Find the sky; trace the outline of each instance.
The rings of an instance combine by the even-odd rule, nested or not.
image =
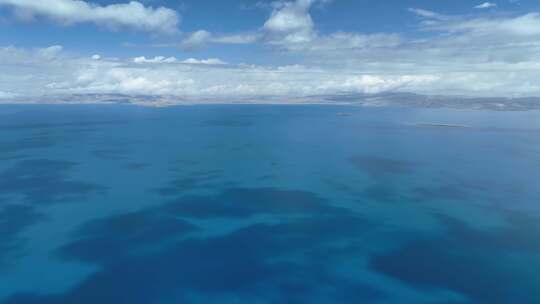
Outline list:
[[[241,0],[218,1],[212,0],[145,0],[133,1],[111,0],[0,0],[0,99],[9,99],[82,94],[115,94],[185,96],[193,98],[221,98],[294,97],[356,93],[371,94],[390,92],[407,92],[419,94],[494,97],[540,96],[540,0],[498,0],[491,2],[468,0],[283,0],[273,1]]]

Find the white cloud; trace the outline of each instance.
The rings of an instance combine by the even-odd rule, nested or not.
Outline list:
[[[182,40],[180,46],[187,49],[200,47],[209,43],[230,44],[244,44],[262,42],[281,46],[285,48],[294,48],[311,41],[316,37],[315,27],[309,11],[313,4],[317,3],[322,4],[330,2],[330,0],[296,0],[294,1],[277,1],[270,3],[273,9],[271,14],[262,27],[256,31],[232,34],[214,34],[204,30],[195,31]]]
[[[364,93],[372,94],[396,90],[401,88],[415,86],[415,87],[426,86],[438,80],[439,76],[427,75],[408,75],[392,76],[370,75],[362,75],[362,76],[350,78],[342,85],[346,88],[349,88],[353,91],[361,91]]]
[[[398,35],[390,33],[363,34],[359,33],[338,32],[327,35],[318,35],[309,11],[316,4],[323,5],[328,4],[332,0],[297,0],[295,1],[277,1],[271,3],[272,12],[261,28],[257,31],[229,34],[216,34],[203,30],[195,31],[182,40],[179,46],[186,49],[193,49],[213,43],[220,44],[239,44],[264,43],[289,51],[313,51],[362,48],[389,46],[394,46],[400,43],[401,39]],[[162,46],[170,47],[170,44]]]
[[[184,59],[183,63],[192,64],[197,64],[216,65],[222,65],[227,64],[227,63],[217,58],[201,59],[189,58],[185,60]]]
[[[267,32],[268,38],[271,43],[282,44],[292,44],[303,43],[311,41],[315,37],[314,24],[309,11],[311,7],[316,1],[314,0],[297,0],[294,2],[284,2],[279,6],[275,8],[268,19],[263,26],[264,30]]]
[[[474,6],[474,8],[479,9],[484,9],[497,7],[497,4],[490,2],[484,2],[484,3]]]
[[[531,13],[515,17],[484,17],[468,19],[454,19],[443,22],[432,24],[432,28],[435,30],[454,32],[470,33],[479,36],[491,36],[497,38],[501,41],[513,41],[517,38],[525,37],[529,39],[540,36],[540,13]]]
[[[15,8],[20,15],[23,11],[27,18],[34,16],[45,17],[59,22],[66,25],[81,23],[93,23],[97,25],[115,29],[122,28],[126,28],[139,31],[169,33],[175,33],[178,29],[179,17],[176,11],[162,7],[154,8],[145,6],[139,2],[135,1],[119,4],[112,4],[104,6],[80,0],[0,0],[0,5],[6,5]]]
[[[281,66],[277,65],[262,66],[245,64],[226,64],[223,60],[215,58],[204,59],[198,58],[180,59],[162,56],[115,59],[105,56],[98,61],[88,57],[80,58],[68,53],[60,46],[37,49],[0,48],[0,91],[23,95],[90,93],[162,94],[177,96],[190,96],[203,99],[208,96],[223,97],[275,95],[283,97],[351,92],[362,93],[374,93],[392,91],[447,95],[496,96],[513,96],[540,95],[540,49],[540,14],[450,16],[417,10],[412,12],[420,16],[419,30],[423,31],[421,39],[389,33],[366,34],[362,33],[339,32],[323,35],[316,32],[315,26],[309,26],[311,35],[309,40],[293,42],[273,33],[263,27],[257,32],[219,35],[201,31],[190,34],[191,45],[211,43],[242,43],[250,40],[271,44],[279,49],[279,63],[283,58],[297,64]],[[312,0],[305,3],[294,2],[278,3],[272,14],[292,5],[313,5]],[[293,33],[304,26],[281,26],[283,33]]]
[[[0,99],[8,99],[16,97],[18,95],[10,93],[6,92],[0,91]]]
[[[317,31],[309,11],[316,4],[324,5],[330,2],[329,0],[297,0],[293,2],[278,2],[267,21],[264,23],[263,27],[265,42],[289,51],[305,51],[314,52],[357,49],[374,48],[396,46],[402,41],[398,34],[387,33],[382,33],[368,34],[344,32],[337,32],[325,35],[320,35]]]
[[[382,48],[395,47],[403,42],[401,37],[396,34],[385,34],[381,33],[377,34],[362,34],[346,32],[337,32],[323,36],[316,36],[310,42],[286,45],[286,48],[290,51],[301,51],[321,54],[321,52],[348,51],[375,48]]]
[[[433,19],[438,19],[443,20],[447,19],[447,17],[438,13],[431,11],[419,8],[409,8],[408,10],[413,13],[421,17]]]
[[[254,43],[260,40],[262,36],[259,32],[253,32],[233,34],[219,35],[213,34],[205,30],[198,30],[187,35],[187,37],[182,40],[179,46],[185,49],[195,49],[206,45],[211,43],[224,44],[247,44]]]
[[[439,60],[450,59],[456,62],[478,63],[499,62],[517,63],[522,62],[535,62],[540,59],[540,13],[529,13],[524,15],[512,16],[503,16],[499,15],[474,17],[462,16],[454,16],[441,20],[431,20],[427,23],[422,23],[422,30],[432,31],[439,35],[425,40],[420,46],[429,48],[433,51],[437,48]]]
[[[101,58],[102,57],[98,54],[94,54],[94,55],[90,57],[95,60],[100,60]]]
[[[206,44],[211,41],[212,35],[210,32],[204,30],[200,30],[190,34],[190,35],[181,42],[181,46],[185,48],[194,48],[199,47]]]
[[[211,42],[215,43],[232,44],[248,44],[257,42],[261,37],[261,34],[256,32],[247,32],[249,33],[234,34],[214,36],[212,37]]]
[[[139,57],[135,57],[132,61],[137,64],[167,64],[175,63],[194,64],[217,65],[223,65],[227,64],[227,63],[217,58],[199,59],[193,58],[189,58],[182,61],[179,61],[177,58],[173,57],[158,56],[151,58],[147,58],[144,56],[140,56]]]
[[[39,55],[47,58],[51,58],[55,57],[61,53],[63,49],[63,46],[58,45],[54,45],[46,48],[38,49],[38,53]]]
[[[148,59],[144,56],[139,56],[141,57],[137,57],[133,58],[133,62],[136,63],[172,63],[177,62],[177,59],[175,57],[171,57],[157,56],[153,58],[148,58]]]
[[[381,58],[375,57],[375,51],[364,53],[371,58],[361,64],[353,63],[351,67],[339,66],[318,67],[301,65],[270,67],[251,65],[225,65],[220,59],[198,59],[174,60],[163,57],[146,58],[123,60],[108,59],[94,60],[88,57],[75,57],[62,51],[50,58],[50,48],[30,50],[9,47],[0,49],[0,91],[22,96],[116,93],[157,95],[187,96],[200,100],[209,97],[219,98],[248,97],[255,99],[259,96],[296,97],[300,96],[345,93],[377,93],[391,91],[437,94],[454,94],[478,96],[503,96],[540,95],[540,84],[534,80],[540,78],[540,61],[519,63],[504,62],[464,64],[461,58],[451,61],[445,55],[436,62],[431,52],[410,49],[396,55],[394,59],[383,54]]]
[[[411,86],[421,86],[422,76],[406,75],[402,77],[389,75],[353,76],[348,72],[307,67],[298,65],[275,67],[269,67],[250,65],[226,65],[222,60],[214,58],[206,59],[196,59],[192,58],[180,61],[162,57],[147,58],[143,56],[126,61],[107,59],[96,60],[86,57],[81,58],[60,54],[53,60],[47,57],[47,49],[29,50],[3,47],[0,51],[0,66],[5,72],[0,75],[0,90],[18,93],[28,96],[94,93],[115,93],[190,96],[203,98],[208,96],[227,97],[241,96],[245,97],[269,95],[278,96],[296,96],[344,92],[375,92]],[[8,64],[2,64],[2,58],[20,56],[22,60],[20,64],[14,64],[10,59]],[[24,64],[25,70],[20,69]]]

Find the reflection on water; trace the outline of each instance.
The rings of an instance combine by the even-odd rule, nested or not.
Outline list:
[[[540,194],[539,113],[356,108],[347,106],[200,106],[159,109],[106,105],[102,106],[1,106],[9,111],[0,124],[0,303],[403,303],[540,303]],[[419,128],[414,125],[427,121],[443,125],[467,124],[468,128]]]

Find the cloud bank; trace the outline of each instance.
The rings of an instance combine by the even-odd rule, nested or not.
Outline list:
[[[318,67],[299,65],[290,65],[273,67],[243,64],[228,64],[217,58],[203,59],[189,58],[183,59],[161,56],[149,58],[143,56],[127,59],[114,59],[71,56],[58,45],[46,48],[29,50],[10,47],[0,49],[0,64],[5,72],[0,75],[0,92],[11,92],[9,97],[15,95],[32,96],[109,93],[187,96],[195,98],[218,97],[227,98],[242,97],[275,96],[285,97],[348,93],[412,92],[431,94],[462,94],[476,96],[508,96],[518,92],[522,95],[535,95],[540,93],[540,86],[533,80],[540,76],[540,64],[511,64],[497,63],[492,66],[463,71],[458,69],[439,71],[433,68],[411,68],[406,64],[400,67],[380,62],[369,68]],[[519,67],[520,73],[514,73]]]
[[[184,39],[164,46],[196,50],[212,44],[250,44],[262,47],[279,58],[276,64],[253,64],[216,57],[203,58],[191,53],[187,56],[150,56],[143,54],[129,58],[110,58],[105,54],[81,56],[72,54],[60,46],[32,49],[27,49],[10,46],[0,48],[0,78],[0,97],[75,94],[113,93],[188,96],[194,98],[219,97],[227,98],[268,96],[289,97],[351,93],[409,92],[434,95],[460,95],[490,97],[540,96],[540,33],[540,13],[533,12],[519,15],[500,14],[448,15],[419,8],[410,8],[408,13],[415,14],[417,22],[414,35],[387,32],[369,33],[340,31],[325,33],[319,32],[310,10],[329,1],[316,0],[274,1],[266,19],[261,21],[259,28],[244,32],[218,34],[203,30],[183,34]],[[107,9],[113,5],[100,7],[80,1],[62,0],[54,2],[81,5],[91,10]],[[30,1],[0,0],[0,4],[10,2],[31,6]],[[132,2],[125,6],[140,5],[145,10],[158,11]],[[288,64],[278,64],[282,58],[290,59]]]
[[[20,49],[12,47],[0,48],[0,63],[7,71],[0,76],[0,92],[15,87],[21,94],[50,95],[98,93],[157,94],[200,97],[271,96],[288,96],[335,93],[340,92],[360,92],[367,93],[378,92],[405,87],[420,89],[436,80],[437,76],[423,75],[363,75],[353,71],[336,73],[334,69],[324,69],[298,65],[271,67],[242,64],[229,64],[218,58],[201,59],[191,58],[182,59],[160,56],[149,58],[141,56],[126,60],[88,57],[74,57],[62,51],[60,47],[55,46],[47,48],[30,50]],[[25,75],[21,76],[17,71],[23,63],[26,67]]]

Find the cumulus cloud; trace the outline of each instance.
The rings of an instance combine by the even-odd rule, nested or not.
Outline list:
[[[23,12],[27,19],[37,16],[51,19],[66,25],[81,23],[93,23],[97,25],[114,29],[125,28],[140,31],[166,33],[175,33],[178,29],[179,17],[176,11],[163,7],[154,8],[145,6],[139,2],[133,1],[128,3],[112,4],[104,6],[80,0],[0,0],[0,5],[14,7],[20,16]]]
[[[317,31],[309,11],[316,5],[326,5],[332,0],[297,0],[295,1],[277,1],[270,4],[272,11],[269,17],[258,30],[240,33],[228,34],[217,34],[202,30],[195,31],[187,35],[178,46],[185,49],[194,49],[211,44],[246,44],[259,43],[268,44],[285,51],[313,51],[362,48],[389,46],[395,46],[401,42],[399,35],[391,33],[382,33],[368,34],[344,32],[337,32],[326,35],[320,35]],[[168,47],[172,45],[160,45]]]
[[[267,34],[270,42],[280,44],[292,44],[303,43],[311,41],[315,37],[314,24],[309,11],[311,7],[317,0],[297,0],[294,2],[284,2],[273,10],[268,20],[264,23],[263,27]]]
[[[422,39],[389,33],[369,33],[337,32],[323,35],[318,33],[310,17],[302,22],[286,21],[288,17],[252,32],[221,35],[200,31],[189,34],[187,38],[192,46],[210,43],[269,43],[280,50],[279,58],[294,58],[295,65],[267,65],[231,64],[216,58],[196,58],[180,59],[162,56],[115,59],[105,56],[98,60],[70,55],[60,46],[37,49],[0,48],[0,91],[23,95],[99,93],[161,94],[199,98],[210,96],[224,97],[247,96],[294,96],[347,93],[377,93],[391,91],[447,95],[496,96],[515,96],[540,95],[540,48],[540,15],[536,13],[520,15],[487,15],[450,16],[419,9],[410,10],[420,18],[418,30],[422,31]],[[317,1],[276,2],[266,23],[280,13],[309,15],[309,10]],[[299,32],[309,32],[309,39],[291,40],[284,37]]]
[[[185,48],[193,48],[202,46],[210,43],[233,44],[245,44],[259,42],[263,42],[287,48],[296,48],[312,41],[316,36],[314,23],[309,12],[310,8],[316,3],[325,3],[329,0],[297,0],[295,1],[277,1],[271,3],[272,11],[270,15],[261,28],[256,31],[241,33],[222,35],[217,35],[204,30],[195,31],[189,35],[181,42],[181,46]]]
[[[288,51],[305,51],[314,52],[344,50],[373,48],[386,47],[394,47],[401,43],[401,39],[399,35],[392,33],[379,33],[369,34],[345,32],[337,32],[324,35],[319,34],[310,13],[310,9],[316,4],[323,5],[331,2],[328,0],[297,0],[293,2],[277,2],[270,16],[263,25],[262,30],[264,34],[261,38],[267,43]]]
[[[484,2],[484,3],[474,6],[474,8],[479,9],[484,9],[497,7],[497,4],[490,2]]]

